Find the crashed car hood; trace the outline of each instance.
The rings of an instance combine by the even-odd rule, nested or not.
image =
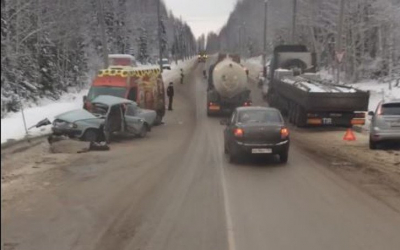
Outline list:
[[[63,113],[55,117],[57,119],[72,123],[79,120],[98,119],[100,119],[88,111],[81,109],[77,109],[79,110],[74,110]]]

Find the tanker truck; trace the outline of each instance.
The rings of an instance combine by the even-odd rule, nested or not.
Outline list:
[[[219,54],[217,62],[213,65],[210,66],[207,93],[207,115],[210,116],[216,114],[231,114],[235,108],[241,106],[251,106],[250,91],[247,85],[247,78],[245,70],[240,64],[240,57],[233,55]]]

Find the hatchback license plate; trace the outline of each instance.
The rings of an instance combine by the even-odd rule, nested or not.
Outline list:
[[[272,153],[272,149],[268,148],[259,148],[255,149],[252,149],[252,153],[255,154],[267,154]]]

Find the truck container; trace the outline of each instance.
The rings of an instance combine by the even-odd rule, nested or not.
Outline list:
[[[364,125],[369,99],[369,92],[362,91],[347,85],[338,85],[326,80],[322,80],[317,73],[314,73],[316,68],[312,53],[305,51],[303,45],[295,46],[292,45],[288,46],[279,46],[275,49],[270,70],[268,91],[266,97],[270,106],[278,108],[285,116],[286,114],[290,122],[300,127],[309,126],[320,126],[325,125],[350,127],[354,125]]]

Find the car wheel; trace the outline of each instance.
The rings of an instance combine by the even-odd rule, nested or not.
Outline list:
[[[371,139],[370,137],[369,144],[369,148],[372,150],[376,150],[378,145],[377,146],[378,143],[371,140]]]
[[[86,141],[90,142],[94,142],[98,141],[99,135],[98,131],[94,129],[89,129],[87,130],[86,130],[83,136],[83,140]]]
[[[281,164],[282,163],[287,163],[288,161],[288,151],[285,152],[280,154],[279,155]]]
[[[140,131],[139,136],[141,138],[147,137],[146,136],[148,131],[148,127],[147,125],[143,125]]]
[[[228,155],[229,159],[229,163],[233,163],[233,164],[237,162],[237,154],[236,156],[233,152],[229,152]]]

